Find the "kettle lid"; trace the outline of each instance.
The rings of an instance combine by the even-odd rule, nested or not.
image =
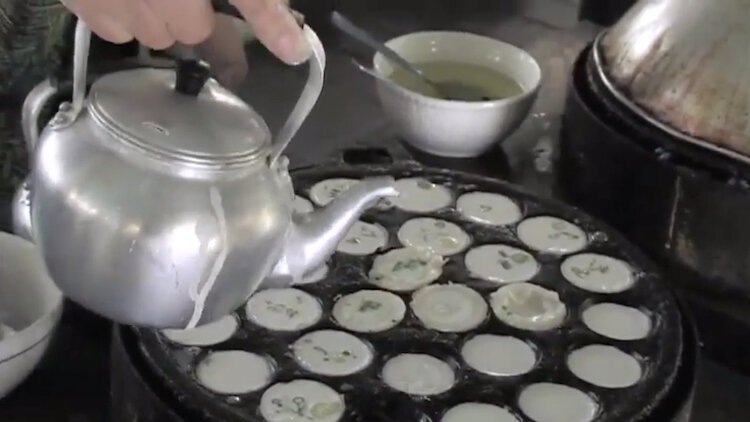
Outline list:
[[[185,60],[179,63],[177,70],[147,68],[123,71],[102,76],[93,85],[89,94],[89,109],[93,117],[101,124],[127,142],[170,159],[198,164],[221,165],[251,161],[267,155],[270,149],[271,135],[266,123],[250,106],[210,77],[208,66],[201,62]]]

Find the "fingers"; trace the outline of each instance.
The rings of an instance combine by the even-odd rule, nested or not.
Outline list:
[[[235,90],[248,74],[248,65],[240,32],[232,17],[217,13],[215,30],[206,41],[196,45],[195,51],[210,64],[212,72],[220,83],[231,90]]]
[[[159,50],[165,49],[174,44],[175,40],[173,33],[170,32],[164,20],[159,18],[151,8],[144,2],[136,0],[131,0],[131,8],[130,12],[131,22],[130,21],[134,37],[142,44],[151,48]]]
[[[200,43],[207,39],[214,29],[214,15],[213,10],[208,0],[145,0],[148,6],[165,24],[168,30],[176,40],[184,44],[192,45]]]
[[[134,37],[132,31],[128,28],[127,24],[114,17],[121,13],[113,2],[90,0],[64,0],[63,4],[87,24],[91,30],[105,40],[115,43],[123,43],[131,41]]]
[[[279,0],[230,0],[252,27],[254,34],[269,50],[286,63],[295,64],[306,60],[310,54],[310,47],[304,38],[300,29],[286,5]]]
[[[62,0],[66,6],[87,23],[93,32],[110,42],[119,43],[127,42],[135,38],[142,44],[153,49],[165,49],[177,41],[190,45],[198,44],[206,40],[214,29],[214,14],[209,0]],[[295,64],[306,60],[311,54],[310,47],[291,13],[282,0],[229,0],[238,9],[251,26],[256,37],[272,52],[282,60],[290,64]],[[231,42],[238,42],[239,38]]]
[[[64,0],[64,4],[74,13],[87,23],[91,30],[105,40],[116,43],[122,43],[137,39],[141,44],[154,49],[164,49],[179,41],[186,44],[195,44],[203,41],[213,32],[214,22],[213,13],[209,0]]]

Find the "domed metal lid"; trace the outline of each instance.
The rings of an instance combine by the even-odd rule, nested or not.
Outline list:
[[[96,120],[124,140],[159,155],[186,162],[209,165],[222,165],[245,162],[268,155],[270,147],[270,132],[262,118],[249,106],[210,77],[207,65],[194,61],[184,61],[179,64],[177,71],[162,69],[140,69],[119,72],[103,76],[92,86],[89,98],[89,109]]]
[[[612,27],[599,36],[593,48],[593,53],[601,79],[618,99],[635,113],[676,138],[746,162],[750,162],[750,75],[747,71],[747,41],[750,37],[750,3],[746,0],[699,1],[665,0],[640,0]]]

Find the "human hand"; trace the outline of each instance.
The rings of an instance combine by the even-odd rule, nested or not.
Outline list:
[[[210,64],[214,76],[223,86],[232,90],[236,90],[247,75],[249,70],[240,28],[236,25],[235,18],[217,12],[215,29],[209,38],[195,46],[195,52]]]
[[[135,39],[145,46],[155,49],[165,49],[177,41],[184,44],[193,45],[206,41],[212,33],[216,24],[212,7],[209,0],[61,0],[68,8],[87,24],[92,31],[105,40],[115,43],[124,43]],[[229,0],[239,11],[252,28],[255,35],[269,50],[286,63],[295,64],[306,60],[310,54],[310,48],[290,11],[281,0]]]

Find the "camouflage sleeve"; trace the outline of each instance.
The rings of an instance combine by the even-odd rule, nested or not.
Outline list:
[[[22,96],[35,84],[44,78],[52,67],[57,65],[61,57],[60,51],[63,46],[64,35],[70,16],[59,0],[0,0],[0,95]]]
[[[26,150],[18,126],[20,101],[32,87],[46,77],[50,70],[57,66],[63,56],[65,33],[71,18],[59,0],[0,0],[0,205],[10,198],[16,185],[20,182],[27,172]]]

